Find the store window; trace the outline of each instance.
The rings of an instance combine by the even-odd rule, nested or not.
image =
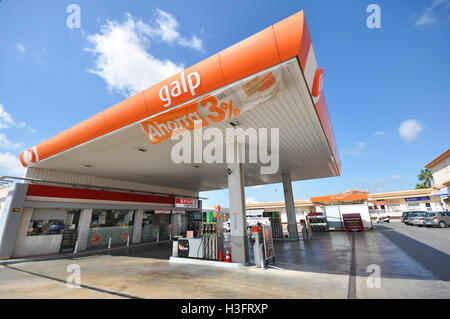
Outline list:
[[[107,246],[110,245],[125,245],[132,240],[134,231],[134,221],[135,211],[131,210],[93,210],[88,237],[87,248]]]
[[[92,216],[91,222],[90,224],[90,228],[103,227],[110,227],[133,226],[133,222],[134,212],[126,210],[94,210]]]
[[[46,235],[57,235],[62,233],[66,229],[77,229],[80,214],[80,210],[41,210],[37,209],[33,212],[27,232],[27,236]]]

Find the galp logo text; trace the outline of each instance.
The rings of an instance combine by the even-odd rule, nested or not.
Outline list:
[[[180,79],[172,82],[168,85],[161,87],[159,94],[160,99],[165,103],[163,107],[169,107],[172,103],[172,99],[181,95],[189,91],[193,98],[196,94],[195,90],[200,86],[200,77],[199,73],[195,72],[189,73],[186,77],[184,72],[180,72]]]

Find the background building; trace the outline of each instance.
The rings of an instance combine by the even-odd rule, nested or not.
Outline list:
[[[312,212],[322,212],[326,214],[330,229],[338,230],[342,230],[342,214],[349,213],[360,213],[363,219],[365,229],[370,229],[378,216],[390,216],[392,221],[399,221],[403,212],[408,211],[440,211],[446,209],[440,195],[436,195],[434,188],[424,189],[377,193],[370,193],[362,191],[352,190],[338,194],[311,198],[311,201],[305,200],[295,200],[295,207],[297,218],[297,223],[300,223],[300,219],[304,219],[307,213]],[[254,203],[246,205],[247,212],[262,210],[265,212],[279,212],[283,225],[283,231],[286,232],[287,217],[284,202],[266,202],[264,203]]]
[[[444,207],[448,210],[450,209],[449,195],[450,179],[450,149],[449,149],[431,162],[424,167],[431,169],[433,177],[435,183],[433,187],[433,195],[440,196]]]

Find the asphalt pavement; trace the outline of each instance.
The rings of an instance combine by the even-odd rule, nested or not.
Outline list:
[[[171,253],[171,245],[167,243],[137,246],[101,252],[91,252],[78,256],[68,256],[58,259],[44,260],[40,259],[20,260],[9,264],[0,262],[0,298],[205,298],[390,298],[450,298],[449,253],[450,228],[442,229],[431,229],[408,226],[398,223],[375,225],[375,230],[355,233],[338,232],[314,233],[312,241],[274,241],[275,263],[264,270],[254,267],[243,267],[234,269],[178,264],[171,264],[168,260]],[[76,289],[66,283],[74,266],[80,269],[81,287]]]

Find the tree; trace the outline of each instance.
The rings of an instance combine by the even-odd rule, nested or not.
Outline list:
[[[415,190],[416,189],[424,189],[428,188],[427,185],[421,183],[417,183],[416,186]]]
[[[426,186],[423,188],[431,188],[431,182],[433,181],[433,177],[430,169],[426,168],[424,169],[422,169],[417,177],[419,181],[421,181],[423,186]],[[416,188],[417,190],[417,186],[420,184],[416,184]]]

